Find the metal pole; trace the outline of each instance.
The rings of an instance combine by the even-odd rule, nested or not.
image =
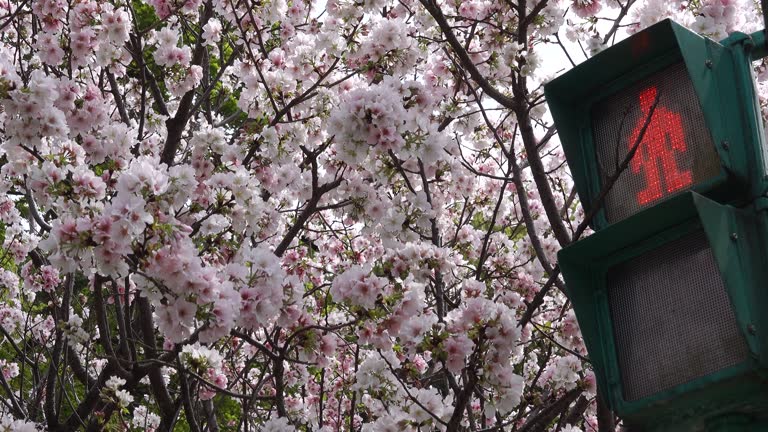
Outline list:
[[[764,24],[764,28],[762,32],[765,33],[768,28],[768,0],[762,0],[760,1]]]
[[[752,33],[748,36],[752,39],[753,47],[749,54],[751,60],[755,61],[763,58],[768,56],[768,50],[766,34],[766,29],[765,29]],[[766,10],[764,6],[763,11],[764,18],[766,14]],[[768,3],[768,0],[761,0],[761,3]]]

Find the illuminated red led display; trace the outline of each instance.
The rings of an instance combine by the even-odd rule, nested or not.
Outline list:
[[[603,182],[617,171],[639,138],[654,102],[658,99],[650,120],[627,170],[622,173],[607,196],[603,205],[608,223],[615,223],[670,196],[717,177],[720,172],[720,162],[711,139],[697,96],[683,63],[678,63],[649,76],[626,88],[599,101],[592,108],[592,129],[596,152],[598,169]]]
[[[692,184],[692,175],[689,170],[683,171],[677,166],[676,153],[682,153],[686,151],[685,133],[681,116],[659,104],[653,111],[651,121],[643,134],[636,153],[630,163],[631,168],[634,173],[641,173],[645,176],[646,188],[637,193],[637,200],[640,205],[644,205],[660,200],[664,196],[663,187],[668,194],[683,189]],[[639,105],[643,114],[646,118],[650,113],[658,92],[654,85],[641,91],[639,98]],[[640,137],[645,123],[645,118],[640,118],[628,140],[631,149]]]

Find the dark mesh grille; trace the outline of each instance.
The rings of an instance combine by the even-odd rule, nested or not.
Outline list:
[[[622,173],[605,200],[604,209],[609,223],[617,222],[669,196],[691,188],[691,186],[715,177],[720,173],[720,163],[694,89],[683,63],[679,63],[652,75],[595,104],[592,111],[594,140],[602,184],[615,173],[635,143],[650,110],[658,94],[658,101],[652,117],[629,167]]]
[[[739,330],[716,263],[703,231],[697,231],[638,256],[609,270],[607,277],[609,306],[611,314],[625,400],[637,400],[737,364],[748,358],[748,347]]]

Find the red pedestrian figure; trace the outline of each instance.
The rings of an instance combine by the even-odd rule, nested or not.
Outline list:
[[[645,205],[661,198],[664,194],[662,188],[662,175],[664,188],[668,194],[681,189],[692,184],[692,171],[682,171],[678,168],[675,156],[676,152],[686,152],[685,134],[682,120],[679,114],[671,111],[662,106],[657,105],[653,113],[652,118],[638,147],[637,151],[631,161],[631,168],[634,173],[644,172],[646,183],[646,188],[637,194],[638,204]],[[644,89],[639,96],[640,105],[643,115],[638,121],[629,141],[630,148],[634,145],[638,138],[656,98],[657,90],[655,86]]]

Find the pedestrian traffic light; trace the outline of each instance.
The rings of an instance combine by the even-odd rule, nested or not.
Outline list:
[[[545,85],[545,93],[578,193],[596,233],[561,250],[557,257],[603,397],[632,431],[768,431],[768,239],[768,162],[761,115],[752,78],[751,60],[766,55],[765,33],[735,34],[719,43],[699,36],[667,19],[626,39]]]
[[[768,398],[766,373],[768,366],[768,315],[765,311],[768,300],[768,267],[765,263],[768,227],[764,213],[720,204],[694,192],[685,192],[606,228],[562,250],[558,258],[601,391],[626,424],[643,431],[698,431],[725,413],[742,415],[754,420],[768,420]]]
[[[763,133],[760,111],[752,83],[750,52],[755,50],[755,42],[751,36],[738,34],[720,43],[701,37],[669,20],[665,20],[608,49],[545,85],[545,94],[583,206],[590,211],[602,189],[634,150],[629,169],[622,172],[603,201],[601,210],[592,221],[593,228],[601,229],[686,190],[693,190],[714,198],[747,202],[765,191],[768,157],[764,149],[756,145]]]

